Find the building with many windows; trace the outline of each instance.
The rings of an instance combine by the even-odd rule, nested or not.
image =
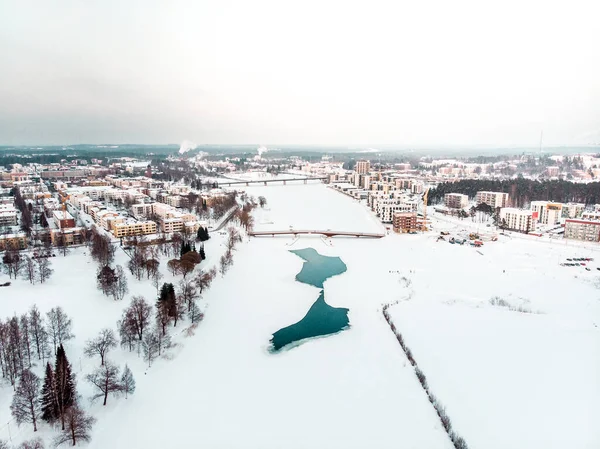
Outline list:
[[[567,239],[581,240],[595,242],[600,241],[600,221],[596,220],[585,220],[567,219],[565,223],[565,228],[564,237]]]
[[[417,231],[417,216],[416,212],[399,212],[393,214],[393,228],[394,232],[401,233],[413,232]]]
[[[27,237],[25,233],[19,233],[17,234],[12,234],[0,235],[0,251],[11,250],[21,250],[27,248]]]
[[[114,223],[112,231],[113,235],[118,238],[122,237],[131,236],[135,236],[153,234],[157,232],[157,226],[155,222],[151,221],[126,221],[128,222]]]
[[[446,207],[453,209],[465,209],[468,205],[468,196],[463,194],[453,193],[449,193],[444,195],[444,203]]]
[[[536,223],[533,217],[533,212],[530,210],[525,210],[514,208],[502,208],[500,211],[500,222],[502,227],[506,227],[508,229],[523,232],[530,232],[535,230],[535,225]]]
[[[560,220],[562,216],[562,209],[563,205],[560,203],[553,203],[545,201],[531,201],[531,210],[532,208],[534,218],[538,223],[546,225],[552,225],[560,223]]]
[[[490,206],[494,209],[501,207],[507,207],[509,198],[508,193],[499,192],[483,191],[479,191],[476,195],[476,204],[479,205],[484,203]]]
[[[359,174],[368,174],[370,171],[370,161],[366,160],[360,160],[356,162],[355,171]]]
[[[8,204],[2,204],[0,207],[0,226],[13,226],[17,225],[17,211],[12,205]]]

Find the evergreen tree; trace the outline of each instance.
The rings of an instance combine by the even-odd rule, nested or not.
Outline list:
[[[46,368],[44,382],[42,389],[40,402],[41,404],[41,418],[45,421],[51,423],[55,421],[58,417],[58,408],[55,385],[55,376],[50,363],[47,363]]]
[[[74,404],[76,395],[75,392],[75,385],[70,363],[68,361],[62,343],[58,348],[56,357],[55,374],[56,395],[59,415],[60,416],[63,430],[65,425],[65,414],[70,407]]]
[[[202,260],[205,260],[206,258],[205,252],[204,250],[204,246],[202,246],[199,251],[199,254]]]

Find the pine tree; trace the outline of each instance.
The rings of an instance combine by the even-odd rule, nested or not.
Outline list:
[[[199,251],[199,254],[201,258],[201,260],[205,260],[206,258],[205,252],[204,250],[204,246],[202,246]]]
[[[63,431],[65,427],[65,412],[74,404],[76,395],[75,392],[75,386],[72,371],[62,344],[61,344],[57,351],[55,371],[55,375],[56,395],[59,415],[61,419],[62,427]]]
[[[41,403],[41,419],[50,423],[54,422],[58,417],[58,406],[56,397],[55,380],[55,376],[50,363],[47,363],[43,387],[42,388],[40,403]]]

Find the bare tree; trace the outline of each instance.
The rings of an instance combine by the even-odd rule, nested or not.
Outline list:
[[[72,321],[63,310],[60,306],[52,308],[47,314],[49,334],[53,345],[55,354],[57,346],[73,338],[74,337],[71,331]]]
[[[204,316],[196,302],[196,301],[191,302],[191,307],[188,312],[188,316],[192,323],[196,323],[202,320]]]
[[[46,257],[41,257],[37,259],[37,263],[38,267],[37,272],[40,283],[43,283],[49,279],[53,272],[53,269],[51,268],[51,264],[50,260]]]
[[[127,364],[126,364],[124,368],[123,373],[121,377],[121,384],[122,390],[125,394],[126,400],[128,395],[134,393],[136,384],[132,373]]]
[[[19,383],[14,395],[12,403],[10,407],[12,415],[18,424],[28,422],[33,424],[34,431],[37,431],[37,421],[40,413],[39,394],[40,379],[33,373],[30,370],[26,369],[22,371]]]
[[[44,443],[42,439],[38,437],[34,439],[25,441],[21,443],[18,447],[18,449],[43,449],[45,448]],[[0,444],[0,449],[3,447]]]
[[[130,259],[127,264],[130,271],[134,277],[139,281],[142,277],[144,272],[144,268],[147,260],[144,252],[142,248],[136,245]]]
[[[144,360],[148,361],[150,367],[158,354],[159,336],[161,332],[157,329],[153,329],[145,334],[144,337],[143,342]]]
[[[92,417],[87,415],[77,404],[75,404],[67,410],[65,414],[65,420],[66,426],[56,438],[53,443],[57,446],[66,442],[72,442],[73,447],[80,441],[89,442],[92,427],[96,420]]]
[[[37,266],[35,260],[27,256],[25,256],[25,260],[24,264],[25,274],[26,279],[30,281],[31,284],[34,284],[38,277],[37,270]]]
[[[94,400],[103,397],[103,405],[105,406],[107,402],[107,398],[110,393],[119,394],[122,390],[122,388],[119,377],[119,368],[107,360],[106,363],[87,376],[86,379],[98,390],[91,399]]]
[[[47,340],[48,336],[44,328],[43,318],[36,305],[34,304],[29,311],[29,327],[30,337],[32,342],[35,346],[36,351],[39,360],[45,354],[42,350],[44,346],[42,340]]]
[[[25,359],[26,356],[27,360],[26,364],[30,368],[31,366],[31,351],[32,353],[29,325],[28,314],[23,314],[20,318],[21,342],[22,347],[21,351]]]
[[[113,296],[115,300],[122,300],[128,291],[128,287],[126,275],[124,270],[121,265],[117,265],[115,268],[116,281],[113,288]]]
[[[9,278],[17,278],[23,266],[23,259],[20,255],[18,251],[5,251],[2,261],[3,261],[5,270],[9,276]]]
[[[179,290],[178,295],[180,298],[180,302],[185,305],[187,312],[189,312],[191,308],[193,303],[198,296],[194,281],[188,280],[183,279],[179,284]]]
[[[267,203],[267,201],[265,197],[263,196],[259,196],[258,199],[259,204],[261,208],[265,208],[264,207]]]
[[[167,266],[172,275],[175,276],[180,273],[180,261],[177,259],[172,259],[167,262]]]
[[[216,269],[214,266],[212,269],[206,272],[200,271],[194,279],[194,283],[199,290],[199,294],[202,294],[204,290],[209,288],[212,282],[216,275]]]
[[[161,280],[165,277],[161,274],[159,270],[157,270],[152,273],[152,284],[156,289],[158,294],[161,284],[162,286]]]
[[[141,296],[134,296],[128,309],[125,310],[124,317],[125,321],[127,321],[129,326],[133,329],[139,341],[143,340],[144,332],[150,325],[152,313],[152,306]]]
[[[87,357],[93,357],[97,355],[101,357],[101,365],[105,365],[105,357],[109,350],[115,348],[117,345],[117,341],[112,329],[105,328],[101,330],[99,335],[95,338],[87,341],[85,346],[84,353]]]
[[[151,258],[146,260],[144,267],[146,271],[147,278],[151,278],[154,274],[158,272],[158,270],[160,263],[158,259],[154,258]]]
[[[223,255],[221,256],[220,261],[219,270],[222,276],[226,273],[233,263],[233,257],[232,252],[228,251]]]

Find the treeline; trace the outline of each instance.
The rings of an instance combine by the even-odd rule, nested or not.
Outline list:
[[[27,255],[23,255],[18,251],[14,250],[4,251],[2,258],[2,264],[4,272],[8,275],[10,279],[16,279],[20,274],[24,278],[30,281],[31,284],[35,284],[36,282],[43,283],[49,279],[53,272],[50,259],[52,255],[51,250],[42,250],[38,256],[30,257]]]
[[[575,183],[563,180],[555,180],[541,181],[519,178],[507,180],[485,180],[467,179],[454,182],[443,182],[429,192],[429,204],[443,203],[445,193],[457,193],[466,194],[471,198],[475,198],[477,191],[493,191],[509,193],[511,205],[515,207],[526,207],[531,201],[546,200],[566,203],[571,202],[583,203],[587,205],[600,203],[600,182],[584,183]]]

